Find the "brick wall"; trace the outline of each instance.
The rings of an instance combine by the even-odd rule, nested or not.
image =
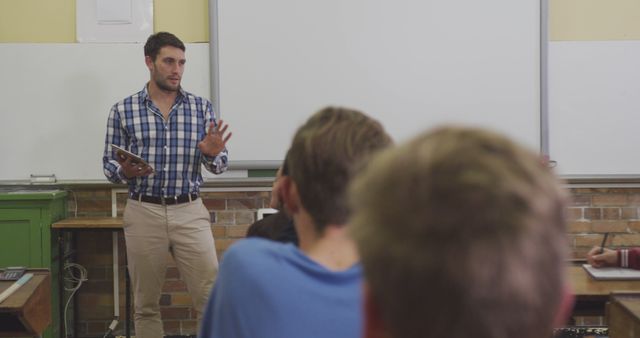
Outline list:
[[[569,218],[568,233],[571,253],[574,258],[584,258],[588,250],[595,246],[600,245],[605,233],[610,233],[607,242],[610,247],[619,247],[640,246],[640,220],[639,216],[640,200],[640,188],[571,188],[572,201],[567,213]]]
[[[83,231],[76,233],[76,261],[87,269],[88,279],[77,292],[77,316],[75,325],[79,337],[102,337],[113,319],[113,292],[112,233],[108,231]],[[257,208],[268,207],[270,192],[258,186],[255,191],[205,192],[201,194],[204,203],[211,215],[212,230],[219,259],[223,258],[224,251],[233,243],[244,236],[250,224],[255,221]],[[160,300],[162,316],[166,335],[196,335],[196,313],[191,304],[191,300],[186,290],[186,286],[180,279],[179,273],[171,257],[167,254],[168,266],[165,283]],[[103,216],[111,216],[111,187],[105,188],[74,188],[69,196],[69,217],[76,215],[80,217]],[[118,236],[119,252],[119,287],[120,321],[115,331],[115,335],[124,335],[125,301],[125,256],[124,238],[121,231]],[[126,193],[116,194],[118,213],[121,217],[126,201]]]
[[[613,246],[640,246],[640,188],[571,188],[572,202],[567,211],[569,221],[568,238],[572,258],[584,258],[585,253],[594,245],[599,245],[605,232],[610,232],[609,244]],[[77,329],[80,337],[102,337],[113,317],[112,274],[112,244],[110,232],[93,231],[77,234],[78,262],[87,268],[89,279],[77,293],[79,311],[76,320]],[[257,208],[267,207],[269,192],[262,187],[251,191],[207,192],[202,193],[204,203],[211,213],[212,231],[219,257],[223,258],[224,251],[233,243],[244,236],[247,228],[255,220]],[[168,254],[169,266],[161,298],[161,311],[167,335],[191,335],[196,333],[195,313],[175,265]],[[111,212],[111,192],[110,188],[73,188],[69,200],[69,216],[74,216],[76,203],[78,216],[109,216]],[[121,320],[115,334],[124,334],[125,299],[124,294],[124,241],[121,233],[119,237],[120,277],[120,310]],[[117,194],[117,207],[120,216],[126,201],[126,194]]]

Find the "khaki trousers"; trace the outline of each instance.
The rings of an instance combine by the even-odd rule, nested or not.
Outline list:
[[[173,256],[182,279],[185,283],[198,315],[198,328],[200,324],[200,318],[218,271],[218,262],[211,227],[209,214],[200,198],[191,202],[167,206],[141,202],[129,199],[125,208],[123,220],[128,263],[128,270],[131,277],[134,296],[134,308],[135,334],[137,338],[160,338],[165,336],[161,319],[159,302],[165,278],[168,256],[168,251]]]

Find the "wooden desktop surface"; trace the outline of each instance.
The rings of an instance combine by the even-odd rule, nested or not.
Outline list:
[[[121,229],[123,226],[123,221],[121,217],[79,217],[77,218],[69,218],[61,220],[52,224],[52,229]]]
[[[27,269],[27,273],[32,273],[33,277],[26,283],[20,287],[0,304],[0,337],[31,336],[39,336],[51,322],[51,302],[50,277],[49,271],[45,269]],[[13,285],[15,281],[0,281],[0,293]]]
[[[610,293],[614,291],[640,291],[640,280],[596,280],[590,277],[589,275],[582,266],[570,266],[568,269],[569,279],[573,288],[573,291],[577,299],[587,299],[591,298],[602,299],[608,299]]]

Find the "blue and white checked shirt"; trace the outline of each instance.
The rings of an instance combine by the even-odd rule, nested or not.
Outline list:
[[[215,157],[204,156],[196,145],[205,137],[209,125],[215,118],[212,112],[212,106],[209,101],[180,89],[179,93],[169,115],[168,122],[164,119],[159,109],[151,102],[146,85],[143,90],[115,104],[111,109],[108,120],[103,161],[104,172],[108,180],[114,183],[128,183],[130,193],[137,193],[145,195],[170,197],[188,193],[197,193],[203,181],[201,174],[201,163],[209,171],[218,175],[228,169],[228,153],[226,148]],[[149,176],[126,180],[110,144],[119,146],[139,155],[154,168],[154,172]]]

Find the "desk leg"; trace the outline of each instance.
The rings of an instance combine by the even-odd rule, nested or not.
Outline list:
[[[58,322],[58,331],[61,338],[64,334],[64,283],[64,265],[66,260],[64,254],[64,230],[57,230],[58,240],[58,300],[58,311],[60,318]]]
[[[127,259],[126,250],[125,251],[125,293],[126,291],[125,298],[126,305],[125,314],[125,327],[126,337],[129,338],[131,337],[131,325],[130,327],[131,321],[131,298],[130,281],[130,277],[128,271],[128,263]]]

